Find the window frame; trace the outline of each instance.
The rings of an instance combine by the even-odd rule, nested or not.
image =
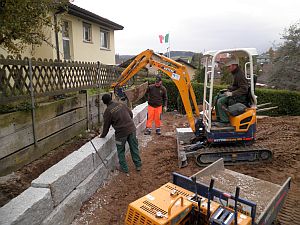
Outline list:
[[[109,50],[110,50],[110,32],[109,30],[104,28],[100,28],[100,49]],[[106,46],[102,46],[102,38],[103,40],[102,34],[104,34],[104,39],[106,36],[106,40],[105,42]]]
[[[92,43],[92,24],[87,22],[83,22],[83,42],[90,43]],[[85,33],[86,35],[86,28],[87,30],[88,33],[87,33],[89,37],[89,39],[84,39],[86,38]]]
[[[67,20],[63,20],[62,23],[63,21],[62,30],[62,37],[63,51],[63,55],[65,60],[71,60],[72,57],[71,52],[71,37],[70,39],[71,33],[70,35],[71,29],[71,22]],[[64,46],[65,44],[63,43],[68,42],[68,52],[69,50],[68,55],[70,57],[66,57],[65,46]],[[65,28],[65,24],[67,24],[67,29],[65,33],[65,31],[64,26]],[[65,35],[66,34],[68,35]]]

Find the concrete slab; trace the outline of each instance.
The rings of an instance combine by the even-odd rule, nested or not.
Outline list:
[[[191,128],[176,128],[177,147],[178,163],[178,167],[180,168],[185,167],[188,165],[186,153],[183,148],[184,143],[185,144],[189,144],[192,137],[194,137],[194,134]]]
[[[73,190],[80,183],[94,170],[93,159],[93,155],[92,151],[75,151],[62,160],[58,163],[50,168],[40,175],[37,179],[33,180],[31,186],[36,187],[50,188],[54,204],[56,206]],[[85,148],[93,148],[88,142]]]
[[[36,188],[30,187],[23,192],[18,196],[5,205],[0,209],[0,224],[3,225],[13,224],[16,225],[32,225],[39,224],[50,214],[53,209],[53,205],[50,190],[47,188]]]
[[[176,128],[176,132],[177,140],[184,143],[181,144],[185,144],[190,143],[190,139],[195,136],[194,135],[194,134],[191,128]]]

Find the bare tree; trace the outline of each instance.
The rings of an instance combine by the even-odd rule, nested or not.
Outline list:
[[[300,78],[299,80],[300,74],[300,22],[298,22],[288,27],[290,28],[285,29],[282,38],[284,41],[278,48],[274,55],[273,63],[274,65],[271,73],[270,82],[273,85],[279,88],[293,90],[300,90]]]

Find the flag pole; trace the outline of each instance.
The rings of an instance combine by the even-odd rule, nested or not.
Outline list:
[[[168,48],[169,52],[168,53],[168,57],[171,58],[170,51],[170,32],[168,32],[169,36],[168,41],[169,47]]]

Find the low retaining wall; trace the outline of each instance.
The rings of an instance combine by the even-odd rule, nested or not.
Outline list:
[[[83,202],[90,198],[108,176],[110,171],[115,169],[118,161],[115,143],[114,130],[111,128],[106,138],[101,139],[97,137],[84,145],[81,148],[69,155],[58,163],[47,170],[36,179],[32,181],[31,187],[27,189],[0,209],[0,225],[16,224],[29,225],[40,224],[47,225],[70,224],[80,209]],[[147,109],[147,102],[138,106],[133,109],[134,121],[137,128],[137,134],[140,134],[145,129]]]
[[[6,175],[17,170],[48,153],[87,129],[95,129],[99,128],[103,121],[103,114],[106,107],[101,100],[104,93],[90,96],[85,93],[51,102],[41,103],[35,110],[35,116],[32,120],[32,111],[19,111],[0,115],[0,176]]]

